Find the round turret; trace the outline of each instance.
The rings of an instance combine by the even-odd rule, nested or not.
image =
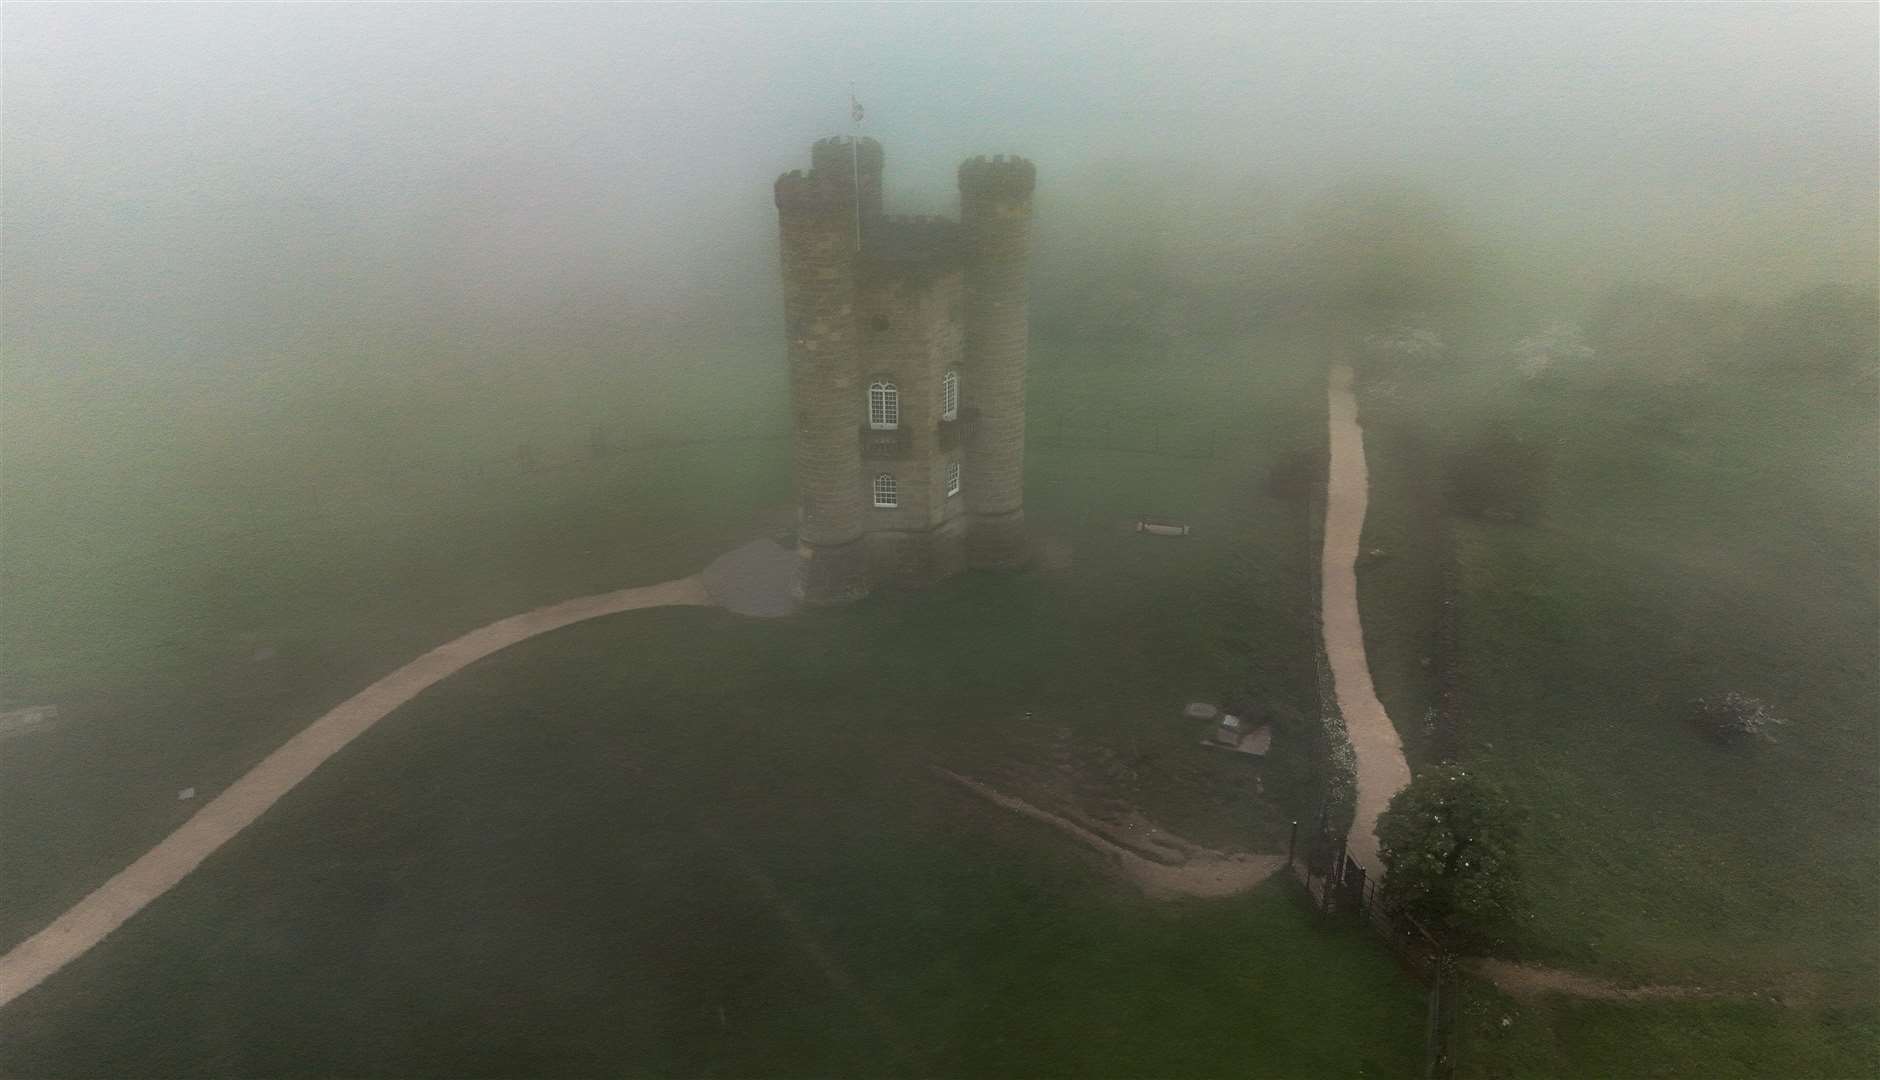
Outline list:
[[[965,442],[964,469],[969,515],[967,541],[968,559],[977,566],[1008,567],[1024,564],[1030,551],[1022,520],[1025,426],[1025,374],[1028,346],[1028,267],[1035,168],[1028,159],[1002,156],[973,158],[960,165],[959,179],[967,274],[965,370],[962,386],[963,404],[972,418]]]
[[[860,442],[855,410],[861,394],[857,371],[858,334],[854,301],[856,253],[851,185],[831,184],[826,176],[814,170],[784,174],[774,188],[779,213],[784,309],[793,422],[794,471],[799,501],[800,595],[812,602],[839,602],[866,593],[866,569],[859,542],[863,525]]]

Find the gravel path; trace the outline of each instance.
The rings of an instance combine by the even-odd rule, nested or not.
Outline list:
[[[1349,365],[1334,364],[1327,390],[1331,447],[1322,560],[1322,621],[1324,645],[1332,671],[1337,699],[1356,753],[1358,778],[1355,819],[1348,839],[1348,852],[1374,880],[1381,880],[1383,870],[1374,829],[1376,820],[1395,793],[1410,782],[1410,772],[1397,732],[1376,695],[1366,657],[1354,569],[1368,503],[1368,474]]]
[[[251,769],[157,845],[44,928],[0,957],[0,1008],[20,996],[87,951],[176,884],[340,750],[395,709],[434,684],[482,658],[531,637],[589,619],[639,609],[669,606],[709,606],[712,602],[698,576],[576,599],[500,620],[440,646],[387,675],[313,722]]]

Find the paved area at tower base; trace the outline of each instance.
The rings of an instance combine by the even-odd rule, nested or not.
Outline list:
[[[714,560],[701,575],[705,589],[715,604],[736,614],[763,617],[783,617],[798,611],[801,601],[791,592],[798,568],[798,556],[795,550],[766,537],[750,542]]]

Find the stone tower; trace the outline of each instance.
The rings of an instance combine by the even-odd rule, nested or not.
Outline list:
[[[813,145],[811,171],[787,173],[776,182],[793,421],[794,478],[799,504],[799,594],[810,603],[838,603],[862,597],[880,583],[923,585],[971,566],[1010,568],[1024,564],[1030,552],[1023,521],[1024,383],[1027,343],[1027,267],[1034,168],[1021,157],[972,158],[959,171],[962,220],[882,215],[882,147],[873,139],[831,138]]]

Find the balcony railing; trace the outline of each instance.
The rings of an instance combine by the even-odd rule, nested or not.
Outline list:
[[[911,432],[906,428],[879,430],[864,426],[861,432],[862,457],[866,460],[893,460],[907,458],[911,451]]]

